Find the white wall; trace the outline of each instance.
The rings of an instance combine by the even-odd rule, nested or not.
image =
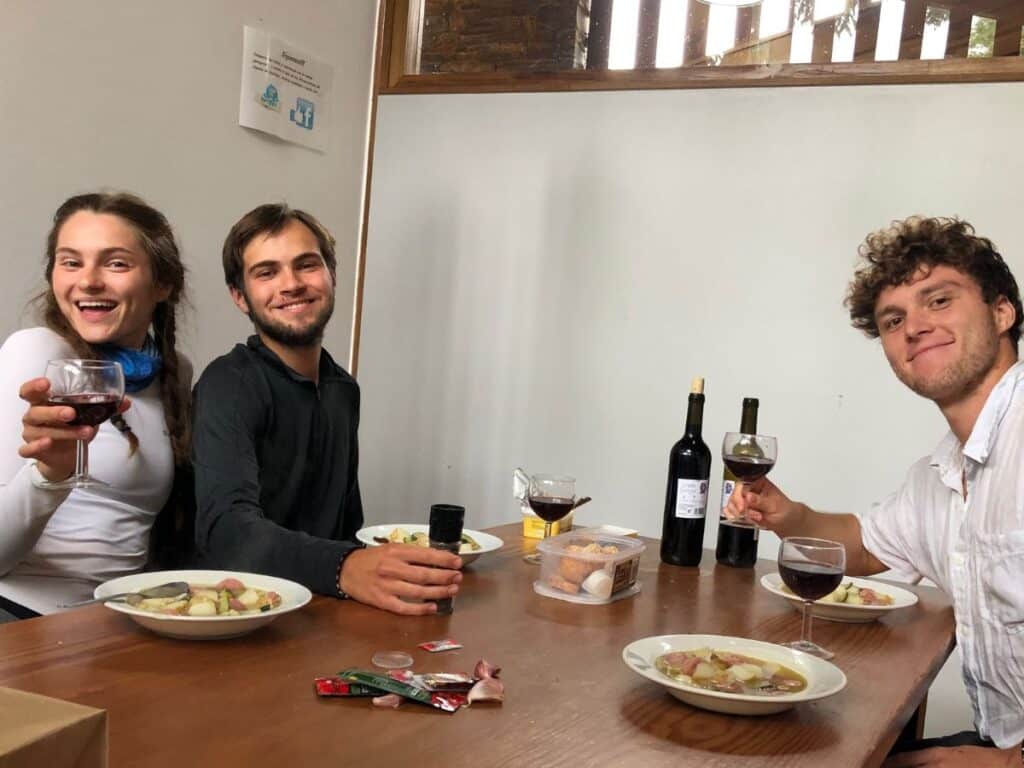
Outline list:
[[[742,396],[761,397],[760,430],[780,437],[780,458],[772,479],[816,508],[857,511],[896,487],[910,463],[933,447],[946,428],[938,411],[898,384],[875,343],[850,330],[841,301],[863,235],[893,219],[915,213],[965,216],[998,245],[1018,275],[1024,278],[1024,232],[1021,228],[1019,127],[1024,119],[1024,84],[838,88],[384,97],[379,100],[360,366],[363,393],[361,481],[370,522],[424,518],[431,501],[464,502],[473,528],[517,519],[509,482],[512,468],[571,473],[594,502],[579,511],[581,521],[625,524],[660,536],[668,450],[682,432],[688,382],[696,374],[707,377],[706,440],[716,456],[712,497],[717,499],[721,435],[738,424]],[[931,699],[928,726],[932,733],[970,724],[957,670],[949,667]],[[777,539],[763,542],[761,556],[775,557]]]
[[[0,339],[17,327],[34,323],[24,300],[41,285],[43,243],[54,210],[68,195],[101,188],[134,190],[163,211],[176,228],[190,272],[188,286],[193,307],[183,340],[198,369],[252,332],[251,327],[230,303],[224,284],[219,252],[228,229],[244,212],[263,202],[283,200],[316,214],[338,239],[338,309],[327,333],[327,345],[344,364],[349,355],[354,271],[359,239],[376,9],[376,0],[296,0],[286,3],[263,0],[133,0],[89,0],[4,0],[0,33],[0,77],[5,105],[0,110],[0,170],[6,189],[0,196],[0,220],[8,278],[0,288]],[[237,126],[241,64],[242,26],[260,26],[335,66],[330,147],[322,154]]]

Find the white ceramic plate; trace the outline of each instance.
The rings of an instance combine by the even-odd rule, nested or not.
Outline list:
[[[429,525],[421,524],[395,523],[369,526],[359,529],[356,535],[359,540],[369,546],[378,546],[380,542],[373,541],[374,537],[388,538],[389,534],[396,528],[402,528],[410,534],[421,532],[425,533],[429,532]],[[499,538],[490,534],[470,529],[464,529],[465,533],[474,539],[481,546],[480,550],[461,552],[460,556],[464,565],[468,565],[482,555],[500,549],[503,545],[503,541]]]
[[[134,608],[122,602],[104,603],[108,608],[125,614],[142,626],[158,634],[179,639],[223,639],[241,636],[267,624],[283,614],[299,609],[311,601],[312,593],[305,587],[289,580],[258,574],[212,570],[152,571],[118,578],[102,583],[94,589],[94,597],[99,598],[125,592],[130,592],[174,581],[184,581],[190,584],[213,585],[228,577],[238,578],[245,585],[268,591],[276,591],[283,599],[280,606],[262,613],[248,615],[201,617],[158,614]]]
[[[622,653],[623,661],[636,673],[663,686],[675,697],[693,706],[726,714],[741,715],[764,715],[784,711],[802,703],[822,699],[836,694],[846,686],[846,676],[838,667],[817,657],[776,644],[730,636],[704,635],[661,635],[635,641],[624,648]],[[798,693],[763,696],[736,694],[707,690],[675,680],[665,675],[655,667],[655,659],[662,654],[679,651],[695,650],[700,648],[707,648],[738,653],[784,665],[804,676],[808,683],[807,687]]]
[[[852,582],[855,586],[869,588],[893,598],[893,604],[885,606],[853,605],[842,603],[830,603],[818,601],[812,605],[812,615],[817,618],[850,623],[864,623],[876,620],[890,612],[911,606],[918,602],[917,594],[889,583],[854,577],[844,576],[842,583]],[[784,590],[781,576],[777,573],[763,575],[759,583],[767,590],[789,601],[796,610],[801,610],[802,600],[794,594]]]

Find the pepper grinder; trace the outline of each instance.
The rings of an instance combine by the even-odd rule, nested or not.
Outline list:
[[[431,548],[443,550],[458,555],[461,545],[461,539],[465,513],[465,508],[461,506],[448,504],[434,504],[430,508],[428,540]],[[452,614],[454,605],[454,597],[435,600],[438,614]]]

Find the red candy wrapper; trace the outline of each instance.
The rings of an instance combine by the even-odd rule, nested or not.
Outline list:
[[[429,652],[433,653],[450,650],[462,649],[463,645],[459,643],[455,640],[450,638],[439,640],[421,643],[418,647]]]
[[[379,691],[369,686],[356,683],[350,683],[338,677],[320,677],[314,679],[314,689],[317,695],[323,697],[366,697],[378,695]]]
[[[388,676],[396,681],[408,684],[414,684],[415,680],[414,672],[408,669],[403,669],[399,670],[389,670],[387,673]]]
[[[446,711],[453,711],[468,706],[467,694],[458,692],[434,692],[430,694],[433,701],[438,702],[438,706]]]
[[[421,688],[400,682],[386,675],[355,669],[348,669],[340,672],[338,676],[347,682],[361,684],[380,690],[376,692],[378,696],[384,693],[390,693],[451,713],[455,712],[467,703],[466,694],[446,692],[430,692]],[[383,700],[383,704],[389,707],[391,700]]]

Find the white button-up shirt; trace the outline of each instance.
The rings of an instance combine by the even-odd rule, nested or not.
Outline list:
[[[962,673],[979,732],[1003,749],[1024,741],[1024,362],[1018,362],[1002,377],[989,396],[964,447],[950,431],[931,455],[913,464],[901,488],[860,517],[864,547],[893,570],[930,579],[951,597],[954,607],[957,639],[962,655]],[[966,482],[966,500],[961,493]]]

